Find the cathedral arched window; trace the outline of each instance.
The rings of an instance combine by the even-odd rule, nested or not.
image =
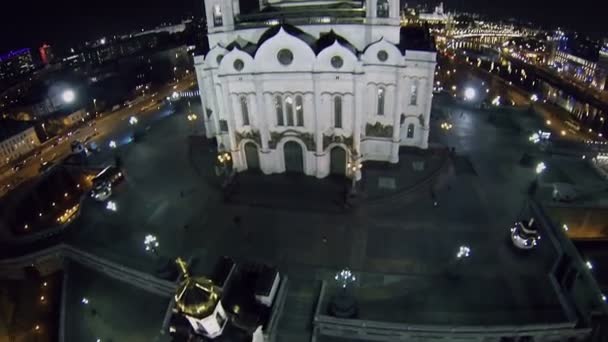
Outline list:
[[[286,96],[285,99],[285,109],[287,126],[294,126],[294,117],[293,102],[293,98],[290,96]]]
[[[410,95],[410,105],[417,105],[418,99],[419,80],[417,79],[413,79],[415,80],[412,80]]]
[[[377,17],[382,18],[388,18],[389,16],[389,5],[388,0],[378,0],[377,3]]]
[[[334,127],[337,128],[342,128],[342,97],[337,95],[334,99]]]
[[[214,25],[215,27],[222,26],[223,24],[222,12],[220,4],[215,4],[213,8],[213,19]]]
[[[407,128],[407,138],[409,139],[414,138],[415,131],[415,127],[413,123],[410,123]]]
[[[295,104],[296,112],[297,126],[302,127],[304,126],[304,119],[303,104],[303,100],[302,96],[299,95],[295,97]]]
[[[284,126],[283,107],[283,102],[281,96],[277,95],[274,102],[275,106],[277,121],[277,126]]]
[[[381,87],[379,87],[377,91],[377,115],[381,116],[385,114],[385,102],[386,92],[385,88]]]
[[[246,126],[250,124],[248,106],[248,102],[246,97],[245,96],[241,96],[243,97],[240,97],[240,102],[242,117],[242,122],[243,126]]]

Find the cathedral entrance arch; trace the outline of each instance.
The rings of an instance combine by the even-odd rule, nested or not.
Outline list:
[[[333,175],[337,175],[344,176],[346,173],[346,152],[343,147],[335,146],[330,150],[330,173]]]
[[[302,147],[297,142],[289,141],[284,144],[283,151],[284,149],[285,169],[286,172],[297,173],[303,173],[304,169],[304,159]]]
[[[248,170],[259,170],[260,168],[260,163],[258,151],[258,147],[253,143],[249,142],[250,143],[246,143],[244,147],[247,166]]]

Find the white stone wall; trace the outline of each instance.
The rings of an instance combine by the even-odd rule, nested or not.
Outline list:
[[[306,25],[299,28],[318,38],[321,32],[328,32],[332,29],[353,44],[363,54],[357,55],[337,42],[317,54],[303,41],[280,29],[278,33],[263,43],[252,56],[236,47],[229,51],[222,47],[239,38],[256,43],[266,29],[229,30],[216,30],[209,36],[212,48],[205,57],[197,56],[195,62],[203,106],[211,112],[210,117],[205,113],[206,135],[217,138],[219,146],[231,152],[236,170],[241,171],[248,169],[244,143],[256,143],[261,169],[266,174],[285,172],[284,144],[294,140],[303,150],[303,166],[305,174],[322,178],[330,173],[330,150],[337,145],[347,151],[347,162],[355,152],[365,160],[375,160],[396,163],[399,159],[399,146],[427,147],[435,61],[435,52],[406,51],[405,56],[395,45],[398,41],[399,25],[390,25],[392,18],[376,18],[385,25]],[[303,101],[303,126],[278,126],[274,99],[278,94],[284,101],[286,96],[301,96]],[[334,103],[336,96],[342,97],[342,127],[335,128]],[[287,65],[281,64],[276,56],[281,49],[290,50],[294,59]],[[324,136],[340,136],[353,141],[347,145],[339,142],[324,146]],[[241,96],[247,99],[249,125],[244,125],[241,108]],[[384,114],[378,114],[378,88],[384,89]],[[411,85],[418,83],[416,103],[411,103]],[[342,65],[337,69],[331,62],[334,57],[341,57]],[[240,140],[239,136],[252,134],[256,138]],[[278,133],[283,135],[279,141],[272,140]],[[410,124],[412,128],[413,135],[407,135]],[[222,132],[222,121],[227,129]],[[294,122],[297,117],[294,104]],[[367,0],[374,5],[376,0]]]
[[[7,164],[8,162],[28,153],[33,149],[40,145],[40,142],[34,128],[29,128],[0,142],[0,165]]]

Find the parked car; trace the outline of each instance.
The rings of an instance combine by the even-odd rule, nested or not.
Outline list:
[[[103,182],[96,185],[95,184],[91,192],[91,197],[98,201],[102,202],[108,199],[112,194],[112,188],[109,182]]]

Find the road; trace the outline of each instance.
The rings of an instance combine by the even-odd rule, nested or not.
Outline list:
[[[72,135],[61,139],[52,139],[43,144],[38,155],[27,158],[25,166],[16,172],[12,171],[8,166],[0,171],[0,197],[16,187],[21,183],[37,176],[40,171],[41,164],[46,161],[54,162],[63,159],[71,153],[71,143],[76,140],[81,142],[90,140],[98,143],[121,127],[125,127],[129,125],[128,119],[133,116],[136,117],[151,113],[153,109],[158,109],[160,105],[156,101],[161,100],[175,92],[181,92],[195,85],[193,77],[187,77],[180,80],[176,85],[169,85],[165,86],[155,94],[151,96],[147,95],[140,97],[137,104],[119,110],[115,112],[105,113],[100,113],[99,117],[84,123],[81,127],[72,129]]]

